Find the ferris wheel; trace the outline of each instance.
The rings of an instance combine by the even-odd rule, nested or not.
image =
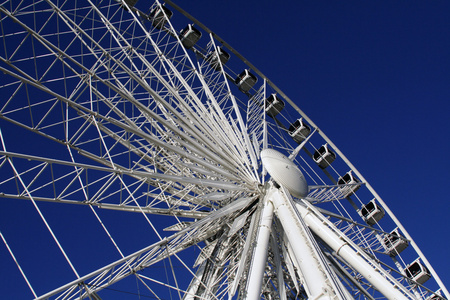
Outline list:
[[[0,229],[3,266],[0,272],[15,280],[11,285],[21,296],[42,299],[110,299],[127,297],[169,299],[449,299],[450,294],[420,249],[383,200],[337,147],[304,112],[265,76],[227,43],[172,1],[119,0],[115,1],[4,1],[0,6],[1,47],[0,55],[0,202],[8,209],[1,214]]]

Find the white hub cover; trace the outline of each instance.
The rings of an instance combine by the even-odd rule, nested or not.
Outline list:
[[[298,198],[302,198],[307,196],[308,192],[308,186],[306,180],[304,176],[300,170],[291,160],[281,153],[275,150],[271,149],[265,149],[261,151],[261,157],[263,165],[267,171],[276,182],[286,188],[294,196]]]

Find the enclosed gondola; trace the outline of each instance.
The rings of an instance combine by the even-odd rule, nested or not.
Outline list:
[[[155,28],[162,29],[167,22],[172,16],[173,12],[166,7],[164,6],[158,6],[152,10],[149,15],[148,18],[152,23],[152,24]]]
[[[217,71],[221,70],[221,66],[226,64],[230,58],[230,54],[224,50],[223,49],[222,47],[215,47],[217,48],[213,51],[209,52],[207,55],[207,60],[212,68]]]
[[[241,91],[245,93],[249,92],[250,89],[255,85],[257,81],[257,77],[248,70],[246,68],[235,80],[235,82],[239,89]]]
[[[355,177],[352,173],[352,171],[349,171],[343,176],[338,179],[338,185],[344,185],[341,189],[341,191],[344,195],[344,197],[347,197],[351,195],[355,192],[360,188],[360,183],[359,179]]]
[[[368,203],[362,206],[360,211],[361,215],[367,224],[372,225],[376,224],[376,223],[382,219],[385,214],[384,210],[376,203],[375,198]]]
[[[295,142],[300,143],[305,140],[307,136],[311,133],[311,130],[309,126],[305,124],[302,118],[300,118],[290,125],[289,129],[289,133],[292,138],[293,138]]]
[[[398,228],[396,228],[388,234],[385,235],[382,242],[387,252],[392,256],[396,256],[399,254],[408,247],[409,244],[407,240],[400,235]]]
[[[323,144],[318,150],[317,149],[313,155],[313,159],[320,168],[324,169],[330,165],[336,158],[336,154],[331,150],[329,148],[327,144]]]
[[[187,49],[189,49],[193,47],[200,39],[202,34],[201,33],[198,29],[194,28],[193,25],[189,24],[179,33],[179,38],[183,46]]]
[[[415,260],[415,261],[405,267],[404,271],[406,275],[406,276],[415,282],[422,284],[426,282],[427,280],[431,278],[431,275],[428,269],[421,263],[419,258]]]
[[[279,114],[284,107],[285,105],[284,101],[279,98],[276,94],[271,94],[265,101],[265,110],[268,115],[274,118],[275,117]]]

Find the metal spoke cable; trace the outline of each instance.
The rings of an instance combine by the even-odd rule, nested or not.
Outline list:
[[[27,277],[23,271],[18,261],[13,253],[6,240],[1,231],[0,232],[0,236],[2,239],[9,253],[13,259],[20,272],[22,276],[26,282],[32,293],[35,298],[37,297],[37,295],[34,290],[29,281]]]
[[[49,225],[46,219],[37,205],[37,204],[33,197],[30,193],[26,185],[23,181],[19,173],[16,169],[11,159],[7,157],[6,159],[7,159],[14,173],[22,186],[23,187],[32,203],[48,230],[58,247],[73,271],[77,278],[81,278],[76,270],[60,243],[53,231]],[[3,149],[3,151],[6,151],[6,149],[2,133],[0,128],[0,137]]]
[[[117,176],[130,196],[142,214],[146,220],[158,237],[161,241],[163,239],[156,228],[155,227],[141,207],[131,191],[129,190],[127,185],[123,180],[121,176]],[[92,117],[93,122],[95,125],[102,143],[105,149],[111,164],[111,167],[115,170],[117,168],[111,157],[107,146],[103,138],[103,136],[95,119],[95,117]]]

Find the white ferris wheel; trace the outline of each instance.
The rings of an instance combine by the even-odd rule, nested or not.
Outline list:
[[[18,294],[41,299],[175,299],[449,299],[449,293],[419,248],[382,199],[335,145],[282,91],[227,43],[171,1],[103,0],[67,1],[38,0],[34,1],[3,1],[0,6],[1,41],[0,46],[0,203],[12,213],[0,222],[3,255],[1,272],[11,277]]]

